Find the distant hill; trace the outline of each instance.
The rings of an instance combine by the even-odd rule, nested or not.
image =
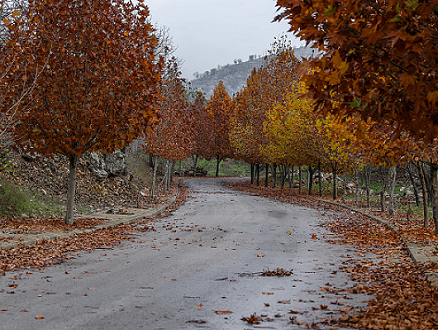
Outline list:
[[[245,86],[248,78],[254,68],[258,68],[263,64],[264,58],[263,56],[254,55],[250,55],[248,61],[244,62],[241,60],[235,60],[233,64],[228,64],[224,66],[219,66],[203,73],[195,73],[196,79],[190,80],[191,87],[204,93],[208,99],[213,94],[213,90],[222,79],[227,91],[231,97]],[[313,49],[306,47],[294,48],[295,57],[300,58],[312,56]]]

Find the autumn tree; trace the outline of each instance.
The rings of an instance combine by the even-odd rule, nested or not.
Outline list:
[[[339,2],[319,0],[314,1],[294,0],[278,0],[277,5],[281,12],[276,19],[289,21],[290,30],[320,52],[322,56],[309,60],[314,71],[306,77],[309,88],[309,95],[316,100],[316,108],[325,113],[335,113],[341,117],[358,113],[365,120],[370,118],[378,124],[395,124],[396,133],[404,130],[413,136],[430,141],[438,134],[438,45],[438,1],[402,1],[392,0],[386,1],[350,0]],[[339,106],[332,108],[332,101],[338,102]]]
[[[202,93],[198,91],[195,98],[191,103],[190,108],[191,115],[193,118],[193,122],[194,134],[193,138],[194,148],[194,154],[195,160],[194,159],[195,176],[196,174],[196,168],[198,159],[208,147],[208,143],[212,125],[212,122],[210,121],[210,117],[207,111],[207,101]]]
[[[29,0],[29,9],[23,12],[23,27],[11,36],[15,53],[26,58],[32,52],[35,60],[26,67],[26,74],[32,78],[38,66],[47,64],[47,68],[42,72],[34,89],[25,103],[27,110],[20,112],[15,132],[18,143],[24,151],[50,156],[56,153],[65,155],[70,162],[66,221],[70,225],[73,221],[73,210],[78,159],[87,151],[111,152],[126,145],[141,134],[150,124],[155,115],[155,106],[158,93],[157,85],[160,80],[160,63],[154,56],[156,40],[152,26],[148,22],[149,10],[141,1],[137,5],[121,0],[87,0],[83,1],[69,0]],[[28,33],[24,43],[21,37],[22,32]]]
[[[31,92],[40,73],[44,68],[44,64],[34,66],[35,70],[32,78],[29,77],[26,69],[30,62],[34,62],[32,51],[27,58],[15,53],[14,48],[14,42],[25,42],[26,35],[17,31],[23,22],[22,11],[25,7],[25,1],[19,0],[0,0],[0,160],[1,166],[0,170],[10,168],[10,149],[13,143],[12,132],[14,125],[17,112],[24,98]],[[12,35],[14,35],[14,40],[11,39]]]
[[[172,171],[175,161],[185,159],[193,154],[194,150],[194,144],[193,140],[194,132],[194,119],[190,112],[190,105],[187,98],[185,85],[185,81],[181,76],[179,69],[178,59],[172,56],[166,61],[163,74],[163,80],[160,87],[161,91],[161,98],[158,103],[158,119],[156,122],[146,134],[144,142],[145,149],[154,157],[154,177],[151,192],[151,198],[154,197],[155,182],[158,158],[165,158],[165,179],[164,186],[166,190],[169,185]]]
[[[209,116],[209,120],[211,124],[211,130],[209,135],[207,148],[203,152],[203,156],[207,158],[215,157],[217,162],[216,167],[216,176],[219,176],[219,166],[221,161],[232,156],[232,154],[229,137],[229,130],[230,116],[232,109],[232,101],[226,90],[222,81],[220,81],[214,90],[213,94],[208,101],[207,110]]]

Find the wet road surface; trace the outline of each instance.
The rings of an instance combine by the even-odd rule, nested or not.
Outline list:
[[[82,253],[80,257],[42,271],[23,272],[18,282],[10,278],[19,273],[9,273],[0,280],[0,307],[8,310],[0,313],[0,329],[246,329],[307,329],[304,325],[291,324],[290,317],[295,317],[296,322],[316,323],[320,330],[332,327],[317,323],[350,306],[360,308],[369,297],[362,295],[348,296],[344,293],[330,293],[331,289],[345,289],[353,286],[347,275],[337,270],[356,252],[352,247],[325,243],[323,237],[334,237],[319,225],[331,215],[301,206],[280,203],[264,198],[233,191],[222,186],[221,182],[232,179],[191,179],[186,182],[193,192],[187,202],[169,216],[154,224],[156,231],[139,234],[136,240],[126,242],[123,247]],[[292,270],[291,276],[277,277],[259,276],[265,271],[279,269]],[[254,314],[273,321],[252,324],[242,321],[241,317],[249,317]],[[18,283],[15,294],[7,294],[10,283]],[[35,315],[44,315],[44,319],[36,319]]]

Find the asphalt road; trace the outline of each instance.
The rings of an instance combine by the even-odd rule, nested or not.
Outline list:
[[[360,295],[350,296],[322,291],[321,287],[343,289],[353,285],[345,273],[338,271],[340,265],[356,253],[351,247],[327,244],[322,237],[334,237],[319,225],[331,215],[301,206],[284,204],[267,199],[233,191],[222,186],[221,182],[228,179],[193,179],[186,182],[193,191],[190,199],[170,216],[159,220],[155,225],[156,231],[139,234],[136,240],[127,242],[120,248],[81,253],[80,257],[42,271],[34,271],[30,274],[9,273],[0,279],[0,308],[8,310],[0,312],[0,329],[7,329],[192,329],[307,329],[304,325],[292,324],[289,318],[295,316],[298,322],[316,323],[349,306],[361,307],[369,297]],[[241,317],[249,317],[254,313],[274,320],[254,325],[241,321]],[[292,276],[276,277],[259,276],[264,271],[278,269],[292,270]],[[13,284],[17,284],[14,294],[7,294]],[[332,327],[318,324],[320,330]],[[36,315],[43,315],[45,319],[35,319]],[[291,315],[290,310],[300,313]],[[19,280],[12,278],[18,275]]]

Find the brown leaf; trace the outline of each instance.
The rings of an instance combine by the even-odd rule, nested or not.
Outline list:
[[[223,311],[215,311],[216,314],[221,315],[230,314],[234,312],[227,310]]]
[[[36,314],[35,319],[44,319],[46,318],[42,315],[37,315]]]

